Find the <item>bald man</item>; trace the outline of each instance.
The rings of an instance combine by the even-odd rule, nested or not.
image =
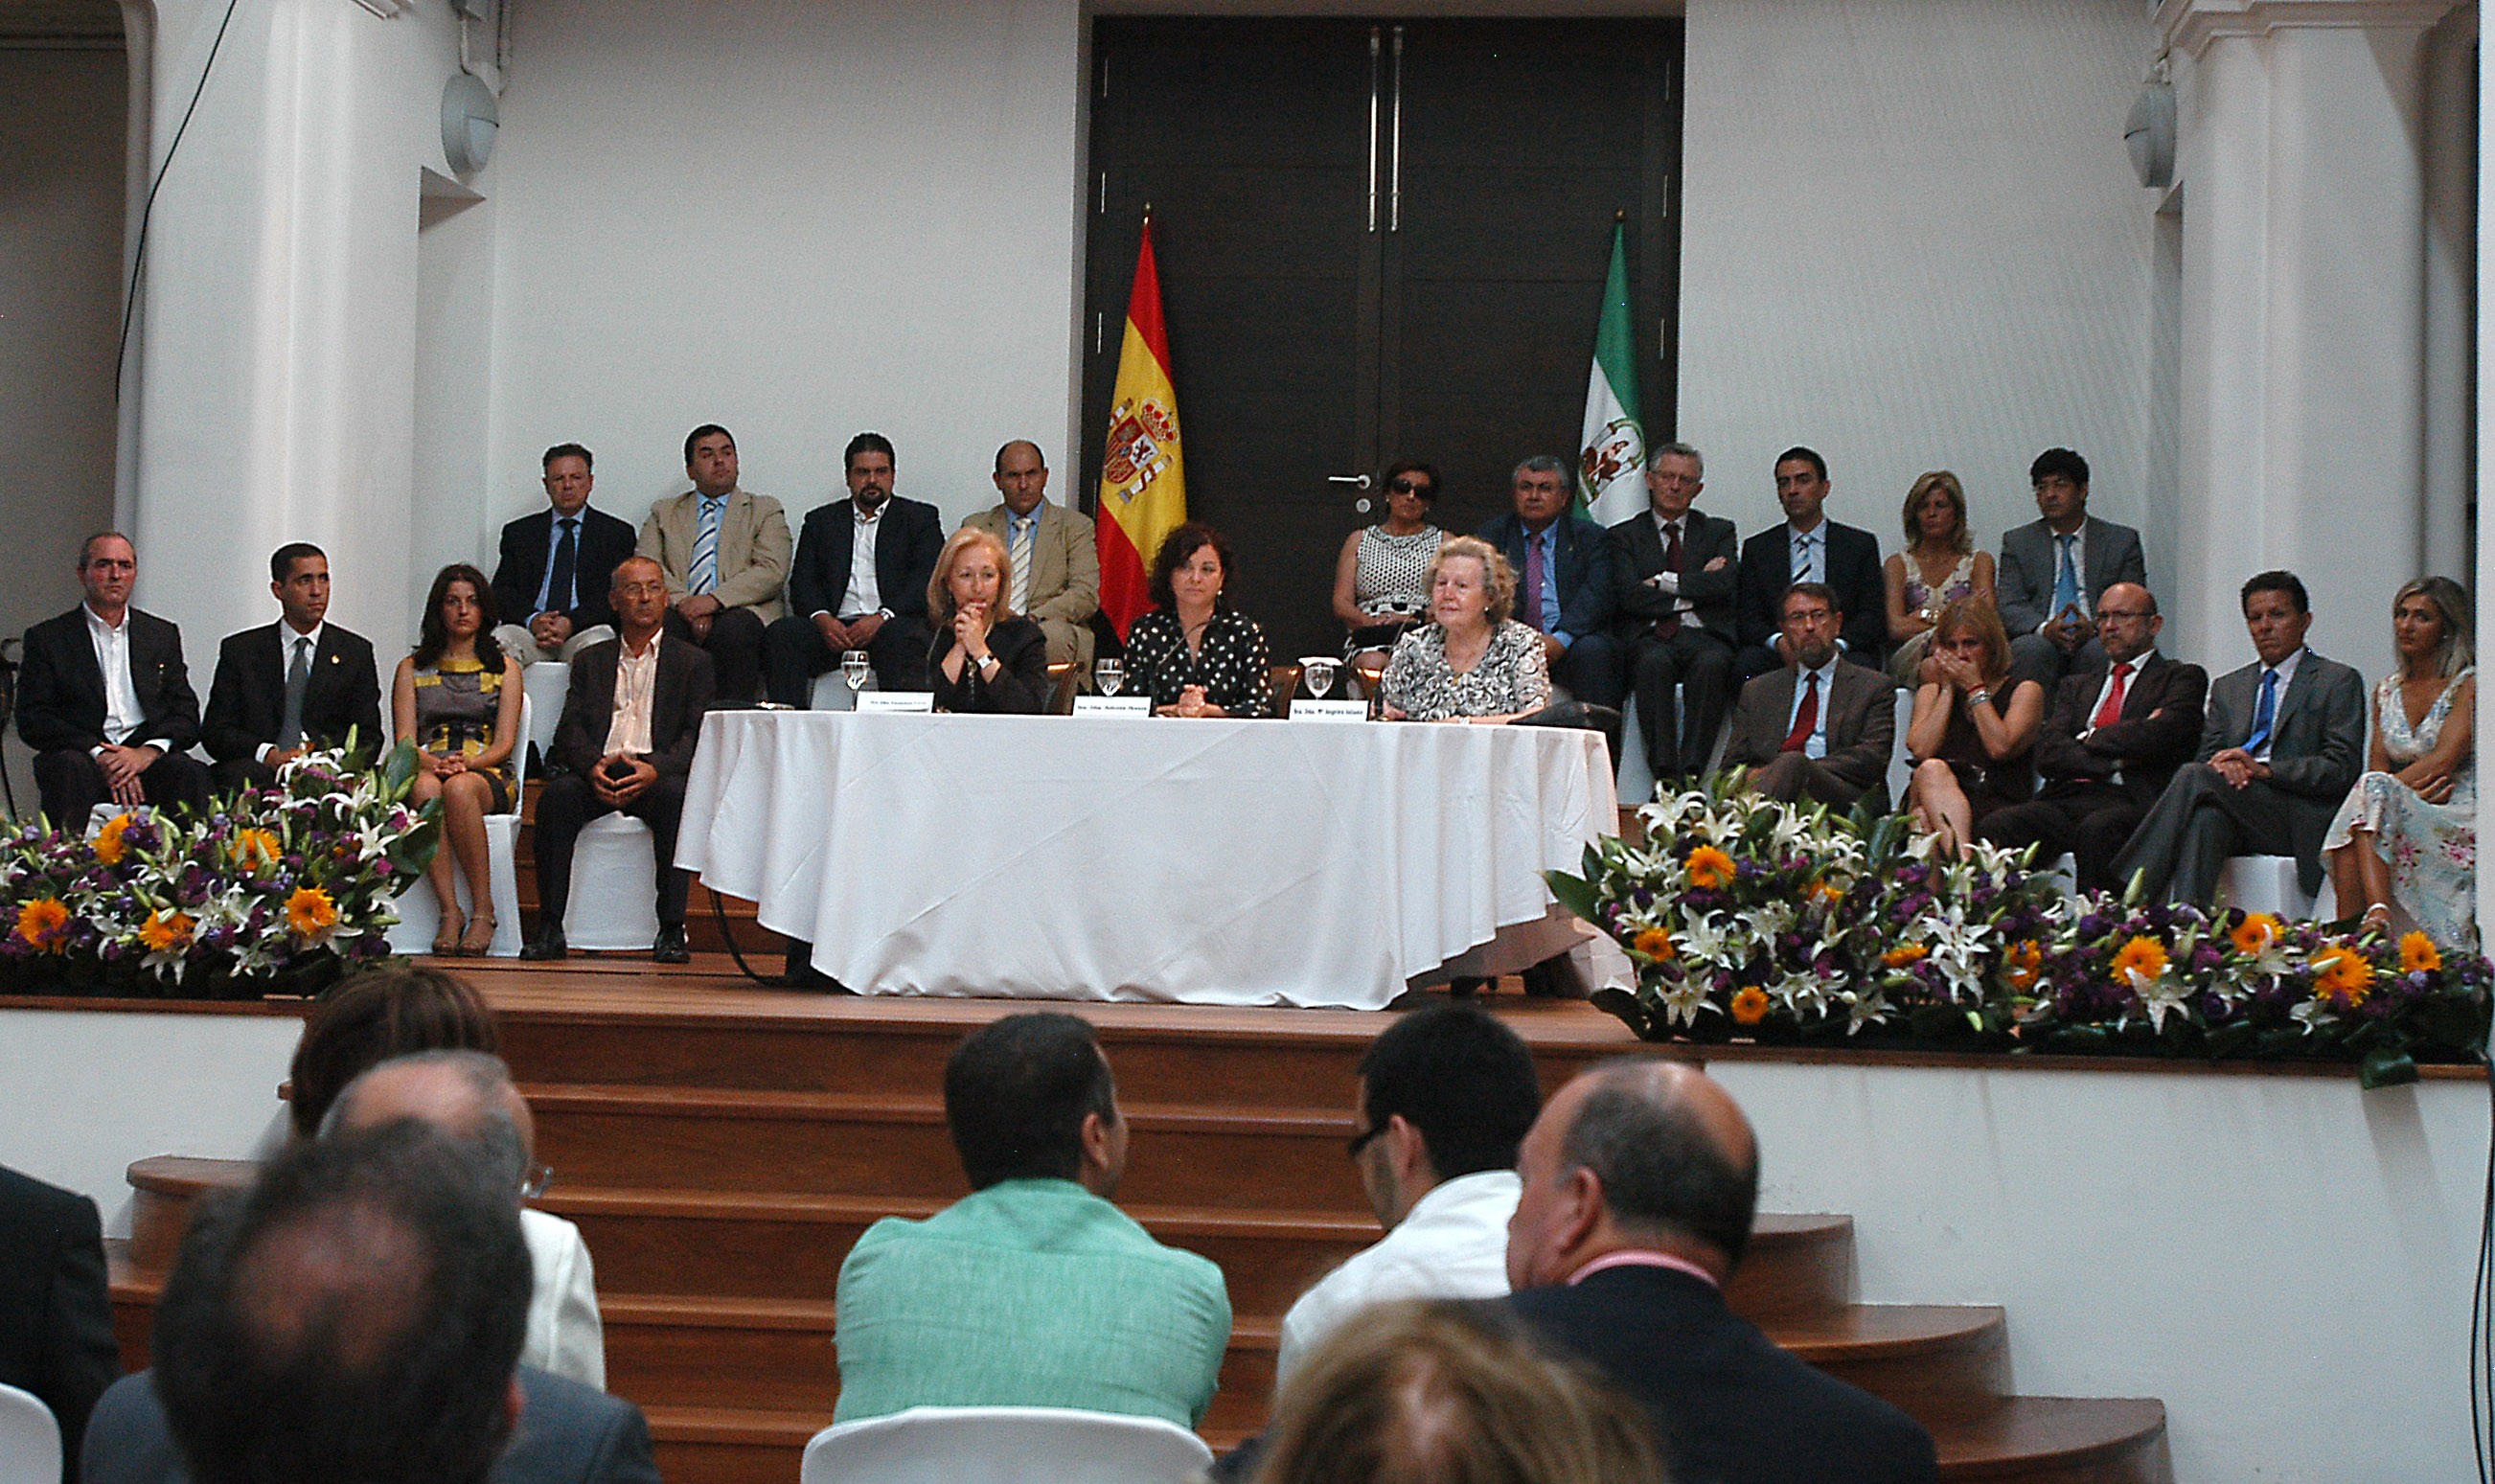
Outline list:
[[[494,1168],[516,1201],[540,1193],[550,1174],[536,1165],[534,1117],[499,1058],[474,1051],[439,1050],[414,1053],[378,1064],[347,1085],[321,1125],[323,1138],[413,1121],[433,1127],[477,1151]],[[602,1389],[604,1382],[602,1333],[591,1259],[575,1223],[524,1204],[520,1218],[535,1275],[523,1363]]]
[[[1546,1104],[1519,1153],[1522,1194],[1511,1227],[1507,1260],[1514,1310],[1549,1342],[1595,1365],[1654,1415],[1674,1479],[1781,1484],[1925,1484],[1937,1477],[1934,1445],[1925,1429],[1900,1410],[1789,1355],[1728,1307],[1721,1294],[1747,1244],[1755,1215],[1759,1156],[1748,1121],[1721,1086],[1681,1063],[1648,1060],[1608,1064],[1573,1080]]]
[[[993,478],[1001,503],[964,521],[965,526],[984,529],[1006,546],[1013,570],[1009,576],[1012,608],[1036,620],[1047,637],[1047,659],[1053,664],[1073,662],[1081,678],[1088,679],[1095,638],[1090,623],[1098,608],[1099,572],[1093,519],[1046,499],[1049,471],[1039,446],[1025,439],[1004,444],[996,454]]]

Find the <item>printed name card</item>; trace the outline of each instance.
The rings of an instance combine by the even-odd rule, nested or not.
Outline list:
[[[1364,722],[1369,719],[1369,703],[1365,700],[1335,698],[1294,698],[1289,706],[1288,720],[1329,723]]]
[[[926,714],[933,710],[933,692],[901,692],[862,691],[857,693],[855,710],[861,714]]]
[[[1073,714],[1077,716],[1115,716],[1149,717],[1152,713],[1150,696],[1078,696],[1074,700]]]

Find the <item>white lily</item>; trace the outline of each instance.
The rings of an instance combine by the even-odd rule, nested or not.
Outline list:
[[[2137,969],[2125,969],[2125,974],[2150,1018],[2154,1030],[2162,1033],[2163,1021],[2167,1014],[2181,1011],[2187,997],[2185,988],[2171,971],[2151,976]]]
[[[1718,921],[1718,914],[1710,912],[1702,918],[1685,919],[1679,937],[1679,950],[1683,958],[1694,965],[1710,968],[1733,968],[1734,961],[1730,954],[1731,935],[1727,927]]]

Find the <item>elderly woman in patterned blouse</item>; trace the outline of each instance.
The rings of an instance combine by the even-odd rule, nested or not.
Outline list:
[[[1382,680],[1383,713],[1391,720],[1505,723],[1538,710],[1548,702],[1551,689],[1546,653],[1537,634],[1510,618],[1517,581],[1513,568],[1495,548],[1474,537],[1459,537],[1442,543],[1430,567],[1429,587],[1432,622],[1410,632],[1398,643]]]
[[[1206,524],[1191,522],[1177,527],[1163,541],[1150,576],[1150,593],[1158,606],[1135,620],[1125,639],[1125,669],[1136,689],[1149,693],[1155,715],[1186,717],[1263,717],[1271,711],[1270,648],[1261,627],[1229,607],[1222,592],[1233,566],[1228,541]]]

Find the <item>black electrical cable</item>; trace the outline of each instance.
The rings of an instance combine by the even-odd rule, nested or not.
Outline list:
[[[125,298],[125,313],[116,351],[115,385],[118,399],[144,261],[153,205],[210,77],[228,29],[240,0],[229,0],[190,102],[159,166],[143,204]]]
[[[781,979],[759,974],[752,969],[742,954],[725,912],[723,898],[717,890],[706,885],[723,939],[738,969],[752,981],[774,987],[781,987],[783,983]]]

